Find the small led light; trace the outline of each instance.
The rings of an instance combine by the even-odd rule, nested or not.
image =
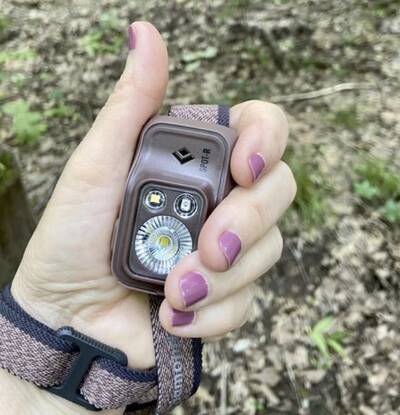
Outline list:
[[[188,218],[192,216],[196,213],[198,205],[196,200],[191,194],[186,193],[179,195],[176,199],[174,204],[174,208],[176,213],[183,218]]]
[[[166,202],[166,198],[164,193],[159,190],[154,189],[149,191],[145,197],[145,204],[149,209],[154,210],[159,210],[163,208],[165,206]]]
[[[176,218],[169,216],[155,216],[144,223],[138,230],[135,240],[135,250],[137,257],[144,267],[157,274],[167,274],[178,261],[184,256],[192,252],[193,245],[190,233],[186,226]]]

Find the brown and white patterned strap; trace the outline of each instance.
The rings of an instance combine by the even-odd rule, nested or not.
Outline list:
[[[194,120],[202,121],[210,123],[221,124],[219,125],[229,126],[229,107],[221,105],[209,105],[196,104],[192,105],[172,105],[168,114],[172,117]]]
[[[6,287],[0,294],[0,367],[17,376],[91,410],[102,409],[112,409],[127,406],[126,414],[164,414],[196,392],[200,382],[202,344],[200,339],[185,339],[172,336],[161,327],[158,316],[161,297],[150,296],[150,311],[156,360],[156,367],[147,371],[137,371],[128,368],[126,356],[120,351],[109,347],[77,332],[70,328],[64,328],[54,331],[33,318],[18,305],[12,296],[10,288]],[[171,107],[170,116],[229,125],[229,108],[216,105],[177,105]]]
[[[158,313],[161,302],[159,297],[152,296],[150,305],[151,309],[153,335],[158,381],[158,397],[156,409],[156,414],[161,414],[166,413],[181,402],[189,398],[197,389],[200,382],[202,359],[202,344],[200,339],[190,339],[180,338],[170,335],[162,328],[158,318]],[[216,105],[174,105],[170,107],[169,116],[174,117],[201,121],[229,126],[229,108],[224,106]]]
[[[14,300],[8,286],[0,293],[0,367],[7,370],[12,374],[75,402],[90,409],[111,409],[123,407],[132,403],[148,406],[153,405],[157,398],[157,374],[155,369],[146,371],[136,371],[126,367],[126,356],[116,349],[111,348],[76,332],[69,328],[65,328],[55,331],[44,325],[27,314]],[[86,343],[94,352],[95,358],[88,362],[88,370],[79,377],[72,376],[82,369],[81,366],[82,342]],[[69,338],[62,334],[66,332],[70,333]],[[63,395],[63,390],[68,392],[67,396]],[[71,391],[71,385],[77,390]]]
[[[68,328],[62,328],[56,332],[28,315],[14,300],[8,287],[0,294],[0,367],[7,370],[14,375],[33,383],[89,409],[112,409],[127,406],[127,413],[149,413],[164,414],[194,393],[200,383],[201,361],[201,351],[202,345],[200,339],[183,339],[170,335],[161,327],[158,316],[161,298],[152,296],[150,300],[150,309],[157,368],[149,371],[136,371],[126,367],[126,357],[120,351],[111,348]],[[81,360],[83,341],[98,354],[94,359],[87,362]],[[80,364],[88,366],[88,370],[79,377],[73,377],[74,370],[80,371]],[[71,383],[75,388],[71,393]]]

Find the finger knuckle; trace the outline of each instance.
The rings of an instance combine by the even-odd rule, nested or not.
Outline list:
[[[133,96],[134,89],[135,89],[133,81],[132,83],[132,78],[123,74],[117,82],[114,87],[114,89],[108,101],[111,103],[123,101],[127,98],[131,96]]]
[[[291,202],[293,201],[296,195],[297,191],[297,184],[292,170],[286,162],[281,161],[280,163],[280,167],[285,178],[286,185],[288,190],[290,201]]]
[[[245,307],[243,307],[243,311],[242,316],[237,327],[238,328],[242,327],[245,324],[251,319],[253,311],[254,300],[255,294],[256,285],[254,283],[250,283],[245,289],[245,302],[244,300]]]
[[[282,256],[284,243],[282,234],[279,229],[278,227],[274,227],[274,231],[273,229],[274,235],[274,243],[276,255],[275,258],[275,262],[277,262]]]
[[[159,105],[160,98],[163,94],[162,82],[160,85],[154,84],[141,85],[135,78],[128,74],[123,73],[120,78],[116,83],[112,92],[107,102],[107,106],[117,105],[131,100],[135,97],[140,97],[142,101],[142,105],[150,105],[156,107]]]
[[[275,104],[270,104],[273,106],[274,110],[274,112],[282,125],[286,129],[290,128],[289,127],[289,125],[288,118],[284,109],[280,106]]]
[[[248,206],[247,211],[249,216],[254,222],[254,228],[263,231],[269,227],[271,219],[268,213],[266,208],[263,204],[258,201],[254,200],[250,200]]]
[[[265,101],[254,99],[250,100],[245,101],[245,103],[246,107],[245,107],[247,111],[253,110],[256,108],[263,107],[266,103]]]

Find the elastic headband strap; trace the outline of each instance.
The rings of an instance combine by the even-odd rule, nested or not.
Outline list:
[[[158,316],[161,301],[160,297],[152,296],[150,298],[151,315],[153,334],[153,340],[158,378],[158,399],[157,403],[156,414],[161,414],[166,413],[195,393],[200,383],[201,370],[202,366],[202,344],[200,339],[180,338],[169,334],[161,327]],[[224,106],[216,105],[174,105],[170,107],[169,116],[174,117],[220,124],[225,126],[229,126],[229,108]]]

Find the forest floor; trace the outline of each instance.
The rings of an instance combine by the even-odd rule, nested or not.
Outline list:
[[[170,84],[165,104],[196,102],[233,104],[246,99],[269,99],[285,107],[291,126],[290,146],[285,157],[295,172],[299,188],[295,205],[282,222],[286,246],[281,262],[260,281],[251,322],[222,341],[206,347],[204,380],[198,394],[173,414],[319,414],[400,415],[400,151],[400,8],[397,0],[318,0],[154,1],[66,1],[0,0],[0,142],[18,151],[26,187],[35,215],[39,218],[65,162],[88,129],[119,76],[126,56],[126,27],[131,20],[148,19],[156,25],[168,43],[170,54]]]

